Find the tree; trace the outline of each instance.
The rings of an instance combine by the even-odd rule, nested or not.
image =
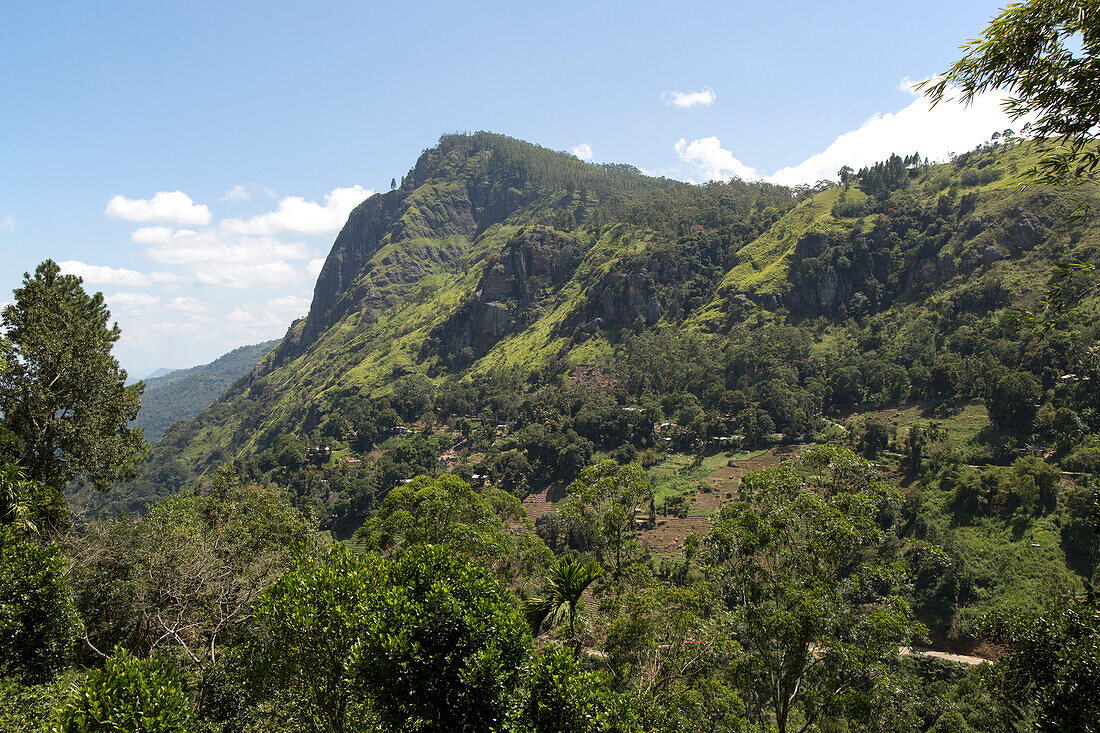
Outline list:
[[[1100,731],[1100,699],[1095,693],[1100,687],[1100,612],[1094,604],[1077,601],[1067,607],[1042,613],[1005,613],[989,620],[986,630],[994,643],[1002,644],[1007,653],[996,664],[1002,692],[1012,700],[1028,699],[1035,705],[1037,729],[1043,731],[1079,731],[1089,733]]]
[[[364,728],[369,716],[356,672],[358,648],[369,627],[371,606],[382,569],[382,561],[376,555],[356,555],[336,544],[322,559],[304,556],[263,595],[255,606],[256,629],[250,647],[252,691],[258,715],[278,714],[303,728],[339,733]]]
[[[545,621],[549,617],[553,626],[559,624],[565,619],[568,624],[568,636],[571,641],[576,639],[576,620],[579,608],[583,608],[582,595],[592,583],[603,575],[603,569],[594,561],[582,565],[571,555],[559,559],[546,579],[547,587],[542,596],[528,599],[524,605],[524,613],[530,626],[533,635],[538,635]]]
[[[736,427],[744,437],[746,447],[755,448],[762,445],[764,438],[774,432],[775,426],[771,417],[766,411],[753,407],[742,409],[735,418]]]
[[[61,274],[59,266],[49,259],[37,267],[34,275],[24,274],[23,286],[14,292],[14,303],[3,309],[2,322],[7,338],[0,341],[0,413],[5,427],[21,440],[18,461],[26,469],[28,479],[41,483],[59,495],[65,484],[74,479],[87,480],[101,488],[132,475],[146,448],[140,429],[128,427],[139,411],[142,385],[125,386],[126,375],[110,352],[120,333],[117,324],[108,326],[110,317],[100,292],[90,296],[82,289],[80,277]]]
[[[70,664],[81,623],[62,575],[62,561],[56,545],[41,546],[17,535],[11,527],[0,526],[0,674],[20,676],[31,682],[44,680]]]
[[[733,638],[729,612],[714,602],[712,585],[704,582],[670,587],[654,584],[621,598],[622,613],[608,626],[603,647],[607,655],[605,663],[615,676],[615,687],[635,693],[638,705],[661,730],[690,732],[739,731],[744,729],[744,704],[736,693],[730,671],[738,651],[737,641]],[[689,563],[698,535],[685,540],[685,566]]]
[[[119,649],[106,660],[103,669],[92,671],[56,715],[55,733],[193,733],[197,728],[188,698],[176,673],[168,664],[158,659],[146,660],[135,657],[123,649]]]
[[[1030,434],[1037,409],[1036,404],[1042,395],[1041,384],[1028,372],[1013,371],[1005,373],[993,383],[985,400],[991,421],[1000,430],[1016,434]]]
[[[505,731],[508,715],[517,702],[521,671],[528,658],[529,637],[526,624],[513,595],[485,569],[441,546],[412,548],[400,560],[384,565],[384,571],[373,583],[379,590],[370,611],[368,628],[358,649],[357,675],[384,730],[441,733],[448,731]]]
[[[391,187],[391,191],[396,189],[397,187],[397,183],[395,178],[391,178],[391,182],[390,187]]]
[[[338,544],[322,559],[303,557],[296,568],[283,576],[257,603],[252,678],[259,714],[290,719],[300,728],[339,732],[364,729],[441,731],[488,731],[501,729],[516,700],[520,671],[527,659],[529,638],[514,596],[487,571],[445,547],[414,546],[394,561],[374,554],[355,555]]]
[[[851,182],[854,177],[855,172],[849,165],[844,165],[839,169],[838,174],[840,181],[843,186],[845,191],[849,190]]]
[[[540,651],[530,665],[526,683],[527,691],[523,713],[524,730],[533,733],[601,733],[605,731],[620,733],[631,733],[642,728],[634,723],[632,713],[622,697],[607,689],[604,678],[597,672],[583,670],[579,661],[565,649],[551,645]]]
[[[777,467],[747,474],[740,485],[741,502],[723,507],[705,539],[704,567],[719,589],[721,600],[732,614],[736,637],[746,654],[736,665],[748,703],[759,722],[769,713],[781,733],[798,718],[805,727],[820,719],[824,710],[871,704],[889,661],[897,658],[898,646],[910,636],[913,626],[908,605],[901,597],[903,579],[896,568],[877,562],[873,551],[886,545],[888,537],[878,522],[897,501],[896,493],[880,480],[868,463],[844,447],[818,446]]]
[[[1033,183],[1063,185],[1096,182],[1100,153],[1092,144],[1097,139],[1100,116],[1100,6],[1093,2],[1077,0],[1031,0],[1010,5],[991,21],[980,38],[967,42],[965,55],[940,77],[917,85],[936,104],[958,90],[967,104],[986,91],[1005,90],[1011,94],[1004,102],[1005,110],[1013,120],[1028,117],[1030,134],[1041,141],[1041,156],[1037,166],[1025,174]],[[1080,49],[1075,48],[1075,38],[1080,41]]]
[[[513,533],[507,528],[511,522],[531,527],[520,501],[511,494],[491,487],[480,493],[473,490],[465,481],[454,475],[446,475],[439,478],[421,476],[392,490],[375,516],[366,522],[357,532],[366,549],[387,553],[399,554],[419,544],[443,545],[454,551],[476,558],[510,581],[517,575],[527,575],[546,566],[552,555],[541,541],[525,532]]]
[[[292,564],[294,553],[315,553],[319,542],[309,523],[277,490],[243,482],[225,466],[205,485],[202,493],[188,491],[163,500],[136,522],[127,518],[92,522],[67,538],[70,578],[81,613],[89,627],[89,644],[98,649],[109,649],[119,643],[145,655],[164,648],[176,648],[201,669],[215,663],[225,645],[239,640],[252,620],[252,605]]]
[[[640,509],[648,508],[654,493],[645,470],[635,462],[622,466],[611,460],[605,460],[582,471],[578,479],[570,485],[568,498],[562,510],[562,515],[583,526],[591,522],[595,525],[597,547],[606,565],[609,560],[614,563],[614,575],[618,578],[624,564],[624,555],[630,554],[637,531],[636,523]]]
[[[873,458],[888,446],[890,438],[890,426],[883,420],[879,418],[871,418],[865,423],[863,432],[860,438],[860,446],[866,458]]]

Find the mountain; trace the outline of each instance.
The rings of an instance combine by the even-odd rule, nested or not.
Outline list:
[[[1097,335],[1098,298],[1087,273],[1052,279],[1057,262],[1097,262],[1097,219],[1070,220],[1081,197],[1100,205],[1092,191],[1005,186],[1035,158],[1031,144],[993,141],[941,165],[899,156],[859,171],[843,184],[799,189],[738,181],[697,186],[646,176],[630,166],[592,164],[497,134],[449,135],[423,153],[396,190],[371,197],[352,212],[321,270],[310,312],[251,370],[197,416],[170,426],[137,481],[88,498],[90,511],[136,510],[228,460],[248,477],[285,486],[293,500],[340,536],[350,536],[394,485],[419,473],[453,472],[525,495],[558,490],[594,457],[663,465],[666,455],[838,440],[887,451],[908,487],[911,536],[945,542],[960,556],[1032,553],[1014,576],[953,577],[987,606],[1028,597],[1045,578],[1092,574],[1100,548],[1082,525],[1087,500],[1049,501],[1049,479],[1019,456],[1039,453],[1069,472],[1100,471],[1100,376],[1089,350]],[[1018,329],[1017,308],[1037,309],[1048,285],[1060,283],[1071,309],[1045,338]],[[998,529],[1018,511],[1029,512],[1043,552],[1022,545],[1020,530]],[[676,494],[658,498],[667,511],[691,487],[676,484]],[[951,584],[939,576],[927,604]],[[933,613],[942,632],[955,616]],[[975,475],[951,473],[953,466],[977,466]],[[988,524],[978,535],[962,531],[969,523]]]
[[[220,396],[234,382],[254,367],[259,360],[277,344],[278,339],[266,342],[238,348],[207,364],[179,370],[159,369],[145,379],[141,410],[133,425],[144,428],[145,438],[151,443],[159,440],[169,426],[178,421],[192,418]]]
[[[1063,262],[1098,263],[1098,220],[1070,217],[1083,199],[1096,212],[1100,199],[1091,189],[1020,188],[1005,184],[1035,159],[1032,144],[997,140],[941,164],[894,156],[836,183],[795,189],[736,180],[697,186],[646,176],[629,166],[595,165],[498,134],[449,135],[423,153],[397,189],[366,200],[350,214],[318,277],[311,309],[270,352],[197,416],[171,425],[136,479],[102,494],[84,489],[72,504],[92,514],[137,510],[229,461],[247,479],[276,484],[336,537],[349,539],[393,488],[419,474],[457,473],[476,485],[488,482],[523,497],[542,539],[560,551],[570,546],[553,509],[568,483],[592,460],[636,461],[649,468],[658,491],[651,512],[662,517],[641,539],[653,552],[674,553],[735,493],[747,467],[781,461],[812,442],[845,442],[871,456],[903,495],[904,553],[915,568],[913,606],[937,641],[965,650],[975,637],[976,620],[992,609],[1025,609],[1052,586],[1071,592],[1085,579],[1099,580],[1100,540],[1089,521],[1096,498],[1089,482],[1100,466],[1100,368],[1096,356],[1100,302],[1093,274],[1057,268]],[[1053,287],[1067,307],[1043,310]],[[1020,308],[1039,314],[1040,326],[1029,328]]]

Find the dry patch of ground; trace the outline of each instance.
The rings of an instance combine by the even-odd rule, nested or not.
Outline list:
[[[781,446],[767,451],[751,454],[735,454],[722,466],[715,468],[702,481],[709,490],[696,492],[689,507],[689,516],[683,518],[671,516],[666,517],[658,515],[656,527],[639,532],[639,540],[649,549],[660,552],[680,552],[684,541],[691,532],[704,533],[710,529],[711,518],[722,505],[736,500],[740,479],[747,473],[776,465],[798,453],[802,446]]]
[[[735,454],[725,459],[724,465],[718,465],[700,480],[708,489],[696,491],[690,505],[687,517],[667,516],[658,513],[655,528],[641,530],[639,538],[643,545],[656,552],[677,553],[681,551],[684,540],[690,533],[704,533],[709,530],[712,517],[722,505],[736,500],[739,481],[747,473],[776,465],[798,454],[803,445],[778,446],[769,450],[746,454]],[[566,486],[557,486],[527,496],[522,503],[532,524],[544,514],[554,509],[566,496]]]

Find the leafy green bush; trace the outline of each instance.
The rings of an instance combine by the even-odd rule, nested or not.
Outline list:
[[[81,624],[62,575],[60,554],[55,545],[41,546],[19,536],[9,527],[0,527],[0,674],[18,675],[32,682],[45,680],[69,664]]]
[[[6,733],[46,733],[50,730],[54,709],[59,707],[69,693],[74,682],[83,677],[82,673],[69,671],[45,683],[29,685],[11,677],[0,679],[0,729]]]
[[[120,647],[105,663],[103,668],[90,674],[69,700],[57,712],[54,733],[188,733],[197,730],[189,699],[172,669],[160,659],[144,660],[133,656]]]
[[[1100,435],[1090,435],[1085,438],[1071,453],[1062,460],[1062,465],[1068,470],[1078,472],[1100,474]]]
[[[365,725],[367,716],[355,674],[355,648],[370,626],[369,611],[381,571],[379,558],[374,555],[355,555],[338,544],[320,561],[306,555],[260,598],[255,608],[257,627],[251,650],[251,679],[257,715],[267,723],[273,718],[292,722],[302,729],[341,731]]]
[[[411,549],[376,582],[382,589],[371,613],[371,627],[359,647],[360,661],[357,672],[385,729],[396,731],[504,730],[507,715],[515,704],[521,669],[527,658],[529,639],[526,622],[513,595],[495,580],[492,573],[442,547],[421,547]]]
[[[256,606],[258,629],[253,674],[257,709],[265,722],[294,720],[303,728],[331,731],[356,730],[374,722],[386,730],[450,731],[455,730],[500,731],[516,703],[520,672],[527,658],[528,630],[517,601],[489,572],[444,546],[412,546],[396,562],[373,555],[355,555],[339,546],[318,562],[308,558],[271,588]]]
[[[563,647],[549,646],[535,657],[527,673],[527,694],[523,712],[523,724],[520,729],[532,733],[593,733],[611,730],[625,731],[635,729],[620,718],[629,717],[616,713],[616,709],[623,707],[621,699],[606,687],[599,674],[582,670],[576,658]]]

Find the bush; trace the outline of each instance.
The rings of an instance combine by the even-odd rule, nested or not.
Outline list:
[[[83,677],[79,673],[71,672],[57,677],[48,682],[35,685],[26,685],[13,678],[0,678],[0,729],[6,733],[44,733],[50,729],[54,709],[60,706],[67,696],[74,681]]]
[[[1072,452],[1061,461],[1063,467],[1068,470],[1078,472],[1100,474],[1100,435],[1090,435],[1075,447]]]
[[[476,730],[483,731],[502,730],[519,682],[520,669],[527,658],[529,640],[527,624],[514,597],[488,572],[442,547],[415,547],[386,569],[384,587],[372,608],[372,626],[361,643],[358,674],[385,729],[432,731]]]
[[[444,546],[414,545],[395,561],[374,554],[356,555],[339,546],[319,561],[306,558],[267,592],[256,606],[257,629],[252,673],[258,713],[267,729],[280,721],[296,722],[298,729],[333,731],[366,729],[436,731],[501,729],[516,703],[520,671],[528,658],[528,628],[515,597],[486,570]]]
[[[857,218],[867,215],[867,207],[864,201],[838,200],[833,206],[831,212],[833,217],[840,218]]]
[[[80,632],[80,623],[62,574],[61,557],[55,545],[40,546],[17,535],[9,528],[0,526],[0,674],[21,676],[28,682],[44,681],[69,664]]]
[[[146,660],[135,657],[119,647],[101,669],[90,674],[65,705],[57,712],[54,733],[92,733],[100,731],[107,733],[189,733],[196,729],[188,698],[172,669],[160,660]]]
[[[533,661],[528,673],[528,693],[523,711],[525,730],[535,733],[592,733],[609,730],[628,730],[634,727],[615,720],[614,709],[621,704],[613,693],[607,690],[597,673],[583,671],[574,656],[562,647],[550,646],[541,652]]]

